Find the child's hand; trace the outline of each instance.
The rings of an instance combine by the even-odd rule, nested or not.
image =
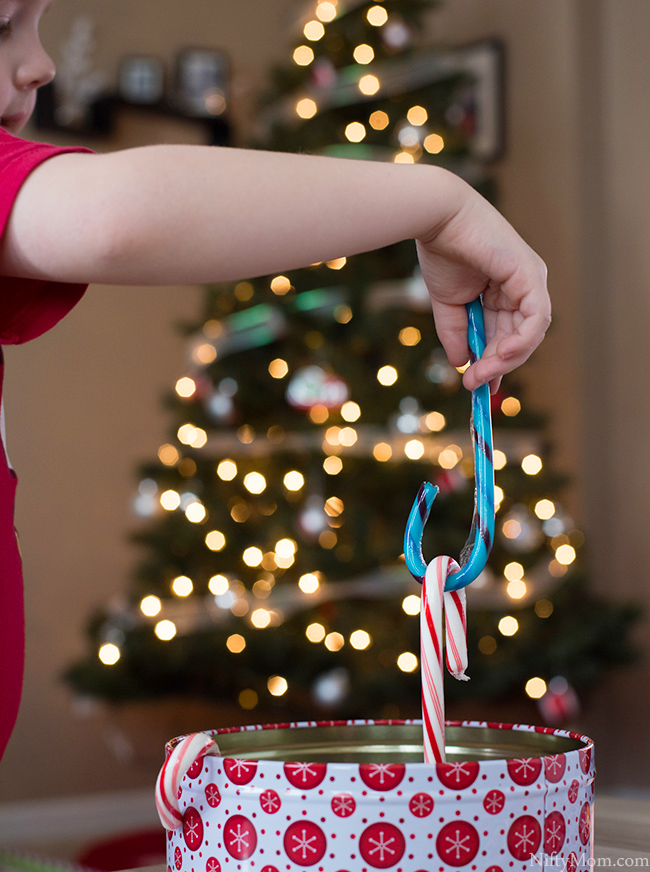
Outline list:
[[[544,263],[520,237],[502,216],[470,188],[462,184],[461,203],[457,211],[427,237],[418,240],[418,249],[423,275],[431,296],[437,332],[452,366],[461,366],[469,360],[465,304],[482,293],[486,332],[486,349],[481,359],[466,370],[463,378],[464,386],[470,390],[488,382],[493,393],[497,390],[503,375],[523,363],[540,344],[551,321],[551,305],[546,286],[546,268]]]

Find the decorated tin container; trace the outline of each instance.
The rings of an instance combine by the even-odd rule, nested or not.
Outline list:
[[[594,754],[592,740],[577,734],[548,728],[480,722],[448,722],[446,729],[446,763],[423,764],[421,721],[350,721],[281,724],[210,731],[222,754],[198,759],[180,782],[177,805],[182,817],[179,828],[168,832],[168,866],[171,872],[369,872],[376,869],[391,869],[395,872],[449,872],[460,869],[488,872],[554,867],[571,872],[590,869],[593,853]],[[172,751],[178,739],[168,742],[167,755]]]

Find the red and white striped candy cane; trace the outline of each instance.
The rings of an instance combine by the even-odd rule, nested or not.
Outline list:
[[[179,809],[178,798],[180,784],[183,778],[192,765],[199,759],[208,754],[219,756],[220,752],[217,744],[211,736],[205,733],[194,733],[183,738],[174,748],[160,770],[156,784],[155,795],[156,807],[163,827],[169,830],[177,829],[182,824],[182,814]]]
[[[468,664],[466,629],[466,591],[464,587],[458,590],[444,591],[444,606],[446,637],[446,661],[449,672],[458,680],[468,681],[470,677],[465,674]],[[451,559],[448,573],[454,571],[455,562]]]
[[[458,571],[458,565],[452,558],[444,556],[435,559],[427,566],[423,586],[420,621],[423,731],[425,762],[445,762],[445,742],[444,729],[445,717],[442,652],[443,646],[442,629],[443,605],[444,601],[447,650],[447,667],[456,678],[466,680],[467,656],[465,605],[464,591],[444,593],[445,580],[450,572]]]

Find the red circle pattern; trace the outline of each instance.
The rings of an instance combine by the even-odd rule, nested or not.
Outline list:
[[[591,747],[555,755],[494,761],[453,761],[436,765],[381,763],[343,764],[238,760],[207,756],[182,781],[180,793],[181,826],[168,835],[168,872],[236,872],[251,867],[263,872],[325,872],[372,872],[376,869],[439,872],[527,872],[532,858],[560,857],[568,872],[578,872],[578,859],[588,854],[592,828],[593,758]]]

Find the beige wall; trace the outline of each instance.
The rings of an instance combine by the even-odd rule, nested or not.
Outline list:
[[[548,261],[555,311],[555,326],[524,374],[532,402],[551,411],[558,462],[576,478],[570,506],[590,534],[595,584],[615,596],[647,597],[650,539],[645,532],[650,459],[643,451],[649,413],[645,329],[649,323],[650,231],[650,175],[645,158],[650,130],[650,102],[645,97],[649,75],[650,7],[642,0],[449,0],[431,20],[432,33],[442,41],[463,42],[495,34],[508,42],[508,151],[498,166],[502,209],[527,239]],[[134,557],[127,544],[134,470],[166,437],[167,418],[158,400],[183,369],[183,347],[171,326],[179,318],[196,313],[200,291],[93,288],[78,309],[53,333],[8,354],[7,405],[10,453],[21,477],[18,517],[25,560],[29,643],[25,692],[18,726],[0,770],[0,800],[151,784],[159,761],[131,767],[115,761],[103,740],[100,720],[80,718],[56,676],[82,648],[81,630],[92,607],[122,593]],[[196,43],[227,47],[233,56],[240,122],[271,61],[285,61],[290,10],[302,7],[301,0],[187,1],[180,10],[165,0],[152,4],[143,0],[60,0],[47,17],[46,32],[54,54],[75,13],[90,11],[97,25],[99,63],[112,75],[123,53],[152,53],[171,61],[178,46]],[[640,677],[618,678],[593,701],[584,720],[598,742],[602,782],[650,785],[650,763],[636,759],[634,738],[650,728],[650,702],[637,690],[648,669],[644,665]],[[141,141],[142,128],[123,129],[123,145]]]

